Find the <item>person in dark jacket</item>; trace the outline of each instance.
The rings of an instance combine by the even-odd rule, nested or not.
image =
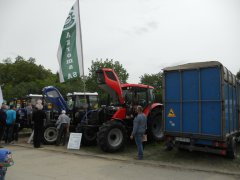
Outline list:
[[[7,119],[6,108],[7,108],[5,104],[2,104],[2,106],[0,110],[0,144],[1,142],[5,131],[6,123],[6,117]]]
[[[134,118],[133,125],[133,129],[132,133],[130,137],[132,139],[134,138],[137,146],[138,154],[138,158],[139,160],[143,159],[143,143],[142,145],[143,136],[147,128],[147,119],[145,115],[143,113],[143,108],[141,106],[137,106],[137,111],[138,115]]]
[[[40,148],[41,142],[43,135],[44,120],[46,117],[45,112],[41,109],[43,109],[43,105],[39,103],[35,105],[36,109],[33,113],[32,120],[33,118],[34,124],[34,136],[33,141],[35,149],[36,148]]]

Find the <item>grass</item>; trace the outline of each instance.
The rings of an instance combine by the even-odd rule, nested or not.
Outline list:
[[[163,142],[161,143],[155,143],[147,144],[144,149],[144,158],[145,160],[149,160],[157,162],[161,162],[170,163],[183,166],[203,167],[205,168],[222,170],[231,171],[239,171],[240,167],[240,160],[239,154],[238,157],[237,158],[233,160],[228,158],[224,156],[207,153],[194,151],[192,152],[185,150],[180,150],[174,149],[171,151],[165,151],[164,148],[164,144]],[[110,155],[112,156],[117,155],[115,156],[130,157],[135,157],[136,155],[136,146],[133,144],[129,144],[125,149],[125,150],[121,152],[117,152]],[[85,151],[90,152],[98,154],[108,154],[102,152],[99,147],[93,146],[89,147],[80,147]],[[240,153],[240,151],[238,148],[238,154]]]

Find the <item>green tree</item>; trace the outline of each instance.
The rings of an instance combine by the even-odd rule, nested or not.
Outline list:
[[[236,75],[239,80],[240,80],[240,69],[237,73],[237,75]]]
[[[13,62],[11,58],[7,58],[2,60],[2,63],[0,63],[0,84],[4,84],[3,89],[3,95],[6,100],[8,100],[12,98],[21,98],[31,93],[41,93],[41,91],[44,86],[53,85],[56,83],[57,76],[51,72],[52,71],[46,69],[41,65],[37,65],[35,64],[35,60],[34,58],[30,58],[26,61],[22,56],[18,56],[15,58],[15,62]]]
[[[140,83],[143,84],[149,85],[154,87],[155,89],[155,98],[156,102],[162,102],[162,85],[163,73],[161,72],[154,74],[145,74],[140,77]]]

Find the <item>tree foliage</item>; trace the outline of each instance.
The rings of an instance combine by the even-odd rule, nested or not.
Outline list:
[[[237,75],[236,75],[239,80],[240,80],[240,69],[237,73]]]
[[[0,65],[0,85],[5,84],[2,87],[4,99],[8,101],[14,98],[22,98],[29,94],[41,94],[44,87],[49,86],[55,86],[64,96],[70,92],[84,92],[84,84],[82,78],[78,78],[68,81],[64,83],[60,83],[58,73],[54,74],[49,69],[45,69],[42,65],[37,65],[35,58],[30,57],[29,59],[26,59],[21,56],[16,56],[15,61],[10,58],[3,59]],[[86,78],[86,90],[92,92],[99,92],[100,97],[106,97],[106,94],[101,91],[98,87],[96,80],[95,70],[105,67],[106,68],[113,68],[118,75],[121,81],[125,83],[128,78],[128,73],[118,61],[115,61],[106,59],[105,61],[100,60],[92,61],[92,65],[89,69],[89,74]]]
[[[54,74],[49,70],[45,69],[42,65],[39,65],[35,64],[35,60],[34,58],[30,58],[27,60],[20,56],[15,57],[15,63],[11,58],[7,58],[3,60],[2,59],[2,63],[0,63],[0,80],[1,84],[4,84],[3,89],[3,94],[5,99],[8,100],[12,98],[20,98],[25,96],[28,94],[32,93],[36,93],[41,94],[41,90],[43,87],[53,83],[56,82],[57,78],[56,74]]]
[[[140,83],[143,84],[150,85],[154,87],[155,89],[155,98],[156,102],[162,102],[162,85],[163,73],[161,72],[154,74],[145,74],[140,77]]]

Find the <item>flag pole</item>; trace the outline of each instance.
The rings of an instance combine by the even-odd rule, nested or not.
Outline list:
[[[78,11],[78,15],[79,27],[80,35],[81,49],[81,53],[82,51],[81,55],[83,68],[83,76],[84,90],[84,95],[86,90],[85,80],[84,65],[83,50],[82,35],[81,25],[80,14],[80,9],[79,0],[77,0]]]
[[[86,104],[87,104],[86,89],[86,80],[84,70],[84,62],[83,53],[83,49],[82,34],[81,26],[80,13],[80,5],[79,0],[77,0],[78,12],[78,13],[79,29],[81,46],[81,50],[82,54],[81,52],[82,59],[83,73],[83,78],[82,76],[83,82],[84,97]],[[87,116],[87,112],[88,106],[87,106],[86,111],[86,118]]]

